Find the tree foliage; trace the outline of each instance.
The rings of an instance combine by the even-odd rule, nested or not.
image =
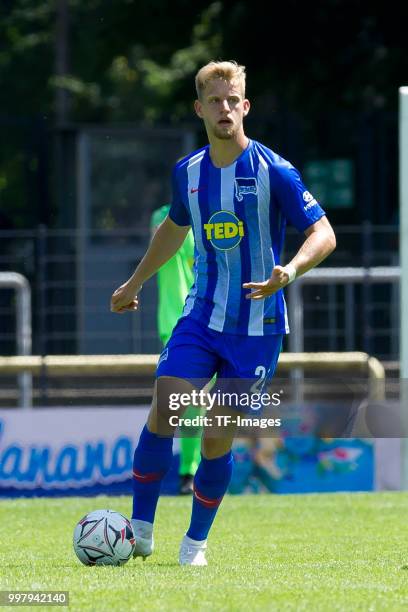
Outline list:
[[[56,0],[1,0],[0,9],[0,120],[4,129],[0,151],[0,208],[20,226],[41,218],[36,207],[29,203],[18,185],[34,186],[41,162],[32,151],[40,145],[36,124],[28,130],[27,118],[55,123],[57,90],[66,90],[69,102],[66,120],[70,122],[113,122],[172,123],[191,119],[191,103],[194,96],[193,77],[199,66],[211,59],[235,59],[248,67],[248,95],[255,102],[251,116],[266,117],[272,112],[285,110],[299,114],[312,124],[319,120],[321,113],[339,109],[353,112],[382,110],[397,111],[397,87],[407,83],[408,59],[405,28],[408,16],[408,3],[385,3],[380,0],[316,0],[312,4],[297,0],[267,3],[263,0],[172,0]],[[56,75],[56,36],[57,8],[65,1],[68,8],[68,59],[65,74]]]
[[[392,11],[385,2],[355,2],[351,0],[316,0],[313,5],[297,0],[269,4],[258,0],[230,0],[192,3],[185,0],[143,2],[139,0],[67,0],[69,11],[69,63],[66,76],[55,77],[55,42],[56,0],[6,0],[1,4],[2,44],[0,52],[0,76],[7,87],[0,91],[0,107],[3,113],[12,110],[13,114],[54,113],[55,88],[63,87],[70,93],[72,120],[134,121],[178,120],[189,114],[193,95],[192,78],[199,65],[212,58],[234,58],[248,66],[250,89],[254,96],[272,95],[277,105],[316,114],[322,106],[355,108],[396,108],[396,89],[406,77],[408,65],[405,35],[401,25],[408,17],[406,3],[394,3]]]

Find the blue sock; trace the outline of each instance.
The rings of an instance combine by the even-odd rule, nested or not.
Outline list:
[[[133,469],[133,509],[132,518],[147,521],[153,523],[162,481],[171,466],[173,454],[172,452],[173,438],[167,437],[162,437],[149,431],[145,425],[140,437],[139,442],[134,454]]]
[[[187,532],[187,536],[195,540],[205,540],[217,513],[218,508],[227,489],[232,476],[233,459],[232,452],[230,451],[221,457],[213,459],[207,459],[202,456],[199,466],[194,479],[194,494],[191,521],[190,526]]]

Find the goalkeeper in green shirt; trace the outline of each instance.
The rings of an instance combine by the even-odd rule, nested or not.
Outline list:
[[[159,335],[163,345],[167,343],[176,324],[182,313],[186,297],[194,281],[194,277],[192,269],[194,260],[194,240],[191,228],[184,242],[176,254],[160,268],[157,274],[158,282],[158,327]],[[193,478],[200,462],[201,436],[196,433],[195,437],[180,437],[180,494],[192,494]],[[170,206],[164,205],[153,212],[151,219],[151,229],[152,235],[167,216]]]

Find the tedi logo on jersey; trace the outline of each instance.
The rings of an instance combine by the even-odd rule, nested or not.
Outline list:
[[[254,177],[249,177],[245,178],[243,177],[235,178],[235,194],[238,201],[241,202],[244,196],[249,194],[256,195],[258,194],[258,190],[257,179]]]
[[[207,238],[215,248],[225,251],[235,248],[240,242],[243,236],[245,235],[243,222],[238,219],[235,214],[229,211],[222,210],[213,214],[207,223],[203,225]]]

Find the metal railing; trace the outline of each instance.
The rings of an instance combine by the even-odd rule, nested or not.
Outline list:
[[[27,356],[31,355],[32,345],[31,313],[31,289],[28,281],[23,275],[13,272],[0,272],[0,288],[13,288],[16,293],[16,349],[17,355],[23,356]],[[18,377],[19,395],[20,399],[19,403],[20,407],[29,408],[32,406],[32,375],[25,369],[18,371]]]
[[[317,285],[321,284],[330,285],[338,284],[347,285],[355,284],[392,283],[399,283],[401,272],[399,267],[392,267],[354,268],[318,268],[311,270],[306,274],[300,277],[293,283],[289,287],[289,318],[292,332],[289,337],[289,342],[290,350],[294,352],[300,352],[304,350],[304,304],[302,288],[306,285]],[[346,327],[352,327],[353,309],[351,305],[345,314],[346,318]]]
[[[126,375],[138,376],[155,375],[159,354],[151,355],[98,355],[34,356],[0,357],[0,375],[19,375],[23,372],[38,376],[44,373],[48,376],[63,377],[74,377],[96,376],[100,377]],[[382,401],[385,396],[385,371],[381,363],[375,358],[359,351],[349,353],[282,353],[278,363],[278,373],[289,372],[297,368],[306,368],[320,372],[340,372],[352,369],[356,372],[367,373],[369,382],[369,396],[371,400]]]

